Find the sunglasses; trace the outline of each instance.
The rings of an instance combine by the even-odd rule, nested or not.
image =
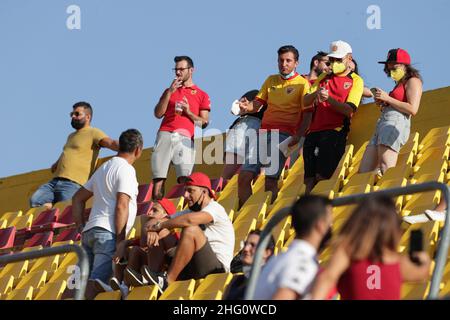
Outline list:
[[[183,71],[191,68],[187,67],[184,67],[186,68],[172,68],[172,70],[176,72],[179,71]]]
[[[83,115],[85,114],[77,111],[74,112],[70,112],[70,117],[72,118],[73,116],[78,117],[82,115]]]
[[[329,60],[330,64],[334,62],[343,62],[343,59],[333,58],[330,57]]]

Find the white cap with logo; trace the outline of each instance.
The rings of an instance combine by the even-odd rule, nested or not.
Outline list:
[[[327,57],[330,57],[340,59],[345,57],[348,53],[352,53],[352,49],[350,45],[348,43],[341,40],[339,40],[331,43],[330,48],[330,52]]]

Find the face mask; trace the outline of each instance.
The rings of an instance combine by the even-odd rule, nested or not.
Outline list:
[[[72,119],[71,121],[71,125],[74,129],[78,130],[84,127],[85,123],[85,121],[75,120],[77,119]]]
[[[332,230],[330,227],[328,230],[322,239],[322,240],[319,246],[319,252],[323,249],[328,245],[328,243],[332,237]]]
[[[296,72],[294,69],[290,74],[286,75],[280,73],[281,77],[286,80],[290,78],[295,75],[295,71]]]
[[[394,81],[398,83],[405,75],[405,70],[402,68],[397,68],[395,69],[390,71],[390,76]]]
[[[204,199],[204,196],[195,203],[191,206],[189,206],[189,209],[194,212],[198,212],[202,210],[202,203]]]
[[[346,71],[346,67],[344,63],[342,62],[333,62],[332,65],[332,70],[334,74],[340,74]]]
[[[242,268],[242,272],[243,272],[245,277],[248,278],[250,277],[251,265],[243,265]]]

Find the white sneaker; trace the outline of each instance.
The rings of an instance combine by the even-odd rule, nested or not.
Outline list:
[[[99,279],[95,279],[95,287],[97,291],[102,292],[106,292],[113,291],[112,287],[105,283]]]
[[[403,220],[408,223],[410,224],[423,223],[430,221],[430,219],[426,216],[428,215],[422,214],[418,214],[420,215],[407,216],[403,217]]]
[[[445,213],[443,212],[438,211],[434,210],[425,210],[425,214],[430,220],[437,221],[445,221]]]
[[[123,282],[121,283],[116,279],[118,278],[113,277],[110,281],[110,285],[113,290],[120,290],[122,297],[123,300],[125,300],[129,293],[129,288]]]

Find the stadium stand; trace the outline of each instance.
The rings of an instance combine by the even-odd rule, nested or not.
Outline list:
[[[372,173],[359,174],[358,169],[366,146],[374,129],[378,114],[377,108],[372,104],[360,106],[352,121],[352,127],[345,152],[334,174],[329,180],[321,181],[314,187],[313,192],[334,198],[357,193],[368,193],[379,190],[431,181],[437,181],[450,184],[449,160],[450,156],[450,87],[424,92],[420,110],[413,122],[410,139],[400,151],[397,166],[389,169],[381,178]],[[28,208],[28,199],[36,187],[50,178],[50,170],[46,169],[0,179],[0,255],[41,249],[45,247],[79,243],[80,235],[73,225],[70,202],[57,203],[51,211],[40,208]],[[303,183],[303,160],[301,156],[291,167],[286,166],[279,180],[280,189],[276,201],[270,205],[271,193],[263,190],[264,175],[260,175],[253,183],[253,194],[239,211],[237,199],[237,174],[228,181],[221,179],[222,164],[198,164],[195,170],[207,173],[211,180],[219,201],[226,209],[232,221],[236,235],[235,253],[239,252],[241,244],[250,231],[263,227],[278,210],[293,203],[305,190]],[[11,263],[0,267],[0,300],[60,300],[68,281],[67,267],[77,263],[77,257],[73,252],[42,258]],[[186,299],[220,299],[234,275],[230,273],[208,275],[205,279],[173,282],[160,296],[156,286],[132,287],[127,300]],[[150,171],[151,149],[146,149],[141,158],[135,165],[139,183],[139,204],[138,215],[147,214],[151,209],[150,195],[152,190]],[[438,204],[441,198],[439,190],[415,195],[401,196],[396,199],[397,208],[402,216],[417,214]],[[419,229],[423,231],[426,249],[431,256],[435,254],[439,234],[444,222],[430,221],[422,224],[404,225],[400,251],[408,250],[409,237],[412,230]],[[276,243],[275,254],[285,250],[295,237],[289,218],[285,218],[272,232]],[[404,283],[401,295],[403,299],[424,299],[430,289],[430,279],[423,283]],[[176,184],[175,174],[172,168],[167,179],[168,195],[180,211],[184,207],[181,187]],[[334,209],[333,234],[337,232],[355,206],[343,206]],[[444,271],[440,293],[442,297],[450,294],[450,259]],[[121,296],[120,290],[98,294],[95,300],[119,300]],[[130,238],[139,236],[141,219],[137,218]],[[320,262],[324,263],[331,255],[328,247],[320,256]],[[99,166],[110,158],[99,159]],[[92,207],[92,200],[87,207]],[[204,140],[203,147],[208,143]]]

